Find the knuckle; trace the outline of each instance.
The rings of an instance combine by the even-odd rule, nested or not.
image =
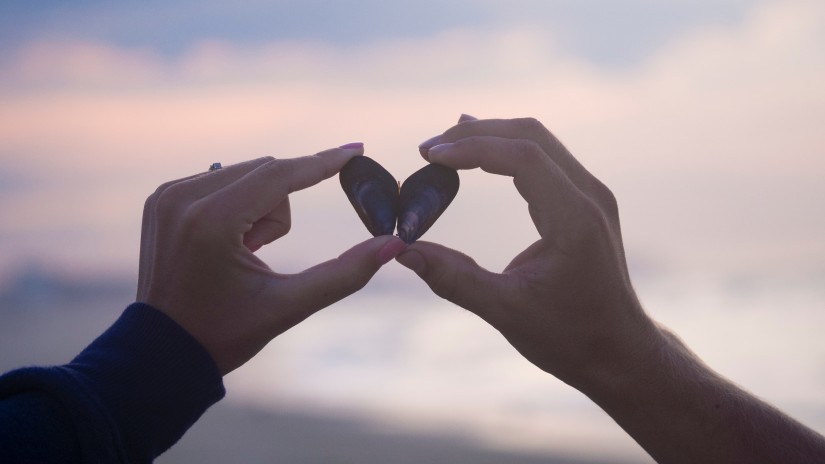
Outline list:
[[[279,161],[274,158],[270,157],[268,159],[264,159],[264,162],[256,169],[270,173],[276,173],[285,170],[289,168],[290,163],[286,162],[287,160],[283,160]]]
[[[566,153],[566,150],[560,141],[546,126],[537,119],[532,117],[517,119],[517,123],[523,133],[523,136],[537,141],[553,150],[559,150]]]
[[[200,231],[206,231],[210,229],[209,225],[216,223],[215,219],[209,217],[210,208],[206,206],[206,199],[195,200],[186,185],[178,183],[163,190],[157,197],[154,208],[158,217],[170,227],[190,237]]]
[[[611,218],[604,210],[601,204],[593,198],[589,198],[581,203],[579,210],[580,212],[580,223],[578,228],[578,241],[583,245],[585,249],[596,250],[603,250],[605,246],[609,246],[612,234]]]
[[[618,217],[618,202],[614,193],[602,182],[594,177],[594,193],[598,201],[606,213],[612,217]]]
[[[533,167],[546,161],[547,157],[541,146],[532,140],[521,139],[515,142],[515,147],[514,154],[518,157],[519,161],[522,165],[527,165]]]
[[[174,185],[180,181],[170,181],[162,184],[151,194],[147,198],[144,204],[144,209],[150,208],[149,209],[153,208],[157,204],[164,192]]]
[[[525,117],[521,118],[516,118],[515,122],[518,126],[529,132],[546,131],[546,129],[542,123],[537,119],[533,117]]]
[[[144,206],[143,211],[145,215],[154,211],[156,207],[158,201],[159,193],[156,191],[149,195],[144,202]]]
[[[186,193],[182,183],[172,183],[165,186],[161,186],[153,195],[154,197],[155,209],[161,213],[168,213],[179,209],[184,202],[185,204]]]
[[[587,185],[584,190],[590,198],[593,205],[599,209],[600,214],[610,221],[614,221],[618,219],[618,202],[613,192],[602,182],[594,176],[588,175]]]

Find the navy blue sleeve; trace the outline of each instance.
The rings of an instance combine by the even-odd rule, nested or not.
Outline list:
[[[0,400],[0,462],[9,463],[40,463],[45,464],[69,462],[70,463],[81,462],[79,445],[73,432],[72,422],[67,410],[61,406],[59,402],[44,392],[38,391],[28,391]],[[38,437],[36,445],[32,443],[32,437]]]
[[[164,314],[147,305],[136,303],[129,306],[115,323],[71,362],[65,366],[22,368],[0,376],[0,462],[108,462],[141,463],[149,462],[173,445],[194,422],[213,404],[221,399],[225,393],[221,377],[213,360],[203,347],[181,327]]]

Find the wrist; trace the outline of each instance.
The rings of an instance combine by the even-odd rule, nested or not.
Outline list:
[[[627,297],[611,299],[614,303],[608,307],[595,312],[576,342],[578,346],[576,355],[570,358],[570,362],[564,364],[564,369],[547,370],[552,374],[587,395],[598,395],[603,391],[614,391],[616,387],[636,377],[642,368],[656,359],[656,354],[666,347],[668,338],[666,331],[660,327],[646,314],[638,300],[632,292],[628,292]]]
[[[678,462],[747,462],[731,460],[729,455],[723,453],[724,459],[717,459],[728,443],[737,439],[728,429],[730,414],[736,414],[737,393],[729,389],[718,375],[707,367],[671,331],[656,325],[652,320],[645,339],[637,342],[625,357],[615,356],[615,364],[591,375],[579,389],[608,414],[658,462],[668,461],[675,451],[682,458]],[[704,437],[705,443],[696,447],[697,439],[689,437]]]
[[[618,323],[613,323],[591,354],[589,359],[573,378],[564,380],[599,404],[614,397],[621,398],[622,402],[632,401],[636,394],[643,396],[641,392],[662,369],[667,369],[664,365],[673,350],[682,345],[668,330],[660,326],[646,315],[638,306],[636,311],[624,311],[633,315]]]

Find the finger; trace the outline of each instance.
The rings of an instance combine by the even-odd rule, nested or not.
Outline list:
[[[525,139],[534,141],[541,146],[544,150],[568,175],[575,176],[589,174],[584,168],[550,131],[534,118],[519,118],[517,119],[494,119],[469,121],[465,124],[458,124],[445,131],[441,139],[442,143],[455,141],[467,137],[479,135],[494,136],[513,139]]]
[[[520,139],[516,140],[487,136],[465,138],[453,143],[440,144],[430,149],[431,162],[440,164],[456,169],[469,169],[480,168],[486,172],[513,177],[513,182],[521,196],[527,201],[529,211],[540,235],[544,237],[563,227],[573,218],[577,217],[576,212],[586,199],[552,160],[546,156],[541,147],[531,141]]]
[[[338,301],[362,288],[382,266],[394,258],[408,246],[396,236],[380,236],[365,241],[351,248],[336,258],[325,262],[297,274],[288,275],[278,280],[273,290],[273,298],[290,302],[290,310],[292,314],[287,324],[296,323],[317,311]]]
[[[428,154],[428,149],[442,142],[442,135],[438,135],[431,138],[424,142],[419,145],[419,151],[421,155],[424,159],[429,161]],[[470,121],[477,121],[476,117],[463,113],[462,113],[458,120],[458,124]]]
[[[205,197],[237,181],[264,164],[274,160],[272,156],[268,156],[235,164],[210,172],[203,172],[171,183],[165,188],[163,193],[171,203],[180,204],[188,204]]]
[[[314,155],[288,159],[272,160],[259,166],[235,182],[214,194],[214,208],[227,213],[240,213],[244,222],[253,224],[273,210],[288,194],[311,186],[338,173],[345,163],[354,157],[363,154],[363,144],[354,144],[324,151]]]
[[[291,216],[289,198],[286,197],[268,214],[252,225],[251,229],[244,235],[244,245],[252,252],[256,251],[263,246],[272,242],[282,237],[288,233],[291,227]]]
[[[544,152],[554,161],[579,189],[590,196],[602,194],[602,185],[563,145],[553,134],[538,121],[532,118],[521,118],[519,119],[505,119],[471,120],[463,121],[449,129],[439,137],[438,142],[443,143],[454,142],[463,138],[475,136],[493,136],[502,138],[531,140],[541,146]]]
[[[492,324],[497,317],[496,309],[501,307],[502,298],[508,298],[505,284],[509,276],[493,273],[482,268],[470,257],[452,249],[430,242],[418,241],[396,258],[398,262],[412,270],[432,289],[435,294],[472,312]]]
[[[205,172],[195,177],[192,183],[193,190],[198,190],[201,194],[199,198],[225,187],[233,183],[259,167],[276,159],[271,156],[265,156],[259,158],[230,165],[214,171]]]

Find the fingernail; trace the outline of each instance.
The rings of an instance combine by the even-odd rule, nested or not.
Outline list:
[[[453,143],[443,143],[434,146],[429,149],[428,154],[431,156],[438,156],[452,148]]]
[[[412,270],[417,274],[422,274],[426,269],[426,262],[423,256],[419,253],[415,251],[406,251],[395,258],[399,263]]]
[[[395,258],[405,250],[407,246],[403,241],[395,237],[383,246],[376,256],[379,266],[382,266]]]
[[[427,159],[428,152],[431,147],[437,144],[439,139],[440,139],[441,135],[437,135],[423,142],[419,146],[419,151],[422,156]]]
[[[341,149],[349,150],[350,149],[362,149],[364,146],[363,142],[353,142],[345,144],[339,147]]]

